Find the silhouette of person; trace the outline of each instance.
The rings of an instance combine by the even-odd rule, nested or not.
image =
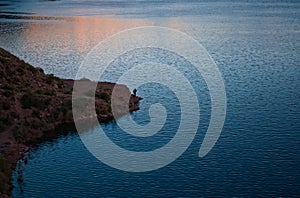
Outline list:
[[[137,91],[136,87],[133,91],[134,96],[136,96]]]

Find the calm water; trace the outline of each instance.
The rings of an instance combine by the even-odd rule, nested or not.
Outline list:
[[[84,57],[97,43],[111,35],[127,28],[149,25],[156,25],[174,28],[189,34],[201,43],[211,55],[217,64],[224,80],[227,97],[227,111],[225,124],[218,142],[210,153],[203,158],[198,158],[198,151],[208,126],[210,118],[210,96],[204,80],[184,58],[160,49],[144,49],[133,51],[116,59],[104,76],[106,80],[115,81],[129,67],[143,60],[149,60],[172,65],[186,76],[196,90],[201,110],[201,119],[196,137],[185,153],[173,163],[156,171],[141,173],[129,173],[114,169],[100,162],[89,153],[76,133],[61,137],[56,140],[44,143],[30,151],[28,164],[23,164],[24,183],[19,184],[14,180],[13,196],[18,197],[123,197],[127,196],[140,197],[166,196],[195,197],[275,197],[300,197],[300,55],[300,2],[262,1],[254,2],[226,1],[214,2],[200,1],[175,1],[171,4],[167,1],[84,1],[33,1],[0,1],[0,46],[8,50],[32,64],[43,68],[46,73],[53,73],[59,77],[74,78],[77,70]],[[148,108],[151,104],[159,102],[165,106],[168,113],[167,122],[160,132],[150,138],[137,138],[129,135],[122,131],[115,122],[102,125],[108,136],[117,144],[129,150],[142,151],[150,151],[167,144],[174,135],[179,125],[180,109],[178,100],[169,88],[154,83],[144,85],[138,89],[138,94],[145,99],[140,102],[141,110],[122,118],[127,119],[130,115],[139,125],[149,122]],[[99,126],[86,132],[86,136],[92,136]]]

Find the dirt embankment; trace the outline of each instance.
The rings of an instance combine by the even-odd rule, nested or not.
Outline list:
[[[42,69],[31,66],[3,49],[0,48],[0,146],[0,197],[4,197],[10,195],[11,185],[11,174],[17,162],[29,148],[47,139],[56,137],[58,132],[63,130],[55,130],[59,127],[66,125],[74,126],[74,122],[72,108],[72,94],[74,81],[69,79],[61,79],[52,75],[46,75]],[[111,107],[111,98],[112,92],[116,84],[112,83],[104,82],[97,83],[96,91],[88,89],[94,84],[85,78],[79,81],[85,89],[79,89],[85,93],[80,93],[81,97],[75,100],[75,104],[79,109],[91,109],[91,112],[96,112],[99,122],[106,122],[110,121],[114,118]],[[117,116],[120,116],[132,111],[139,110],[138,102],[141,98],[131,95],[130,90],[124,85],[118,85],[118,100],[120,108],[118,109]],[[80,118],[83,121],[90,119],[88,113]],[[87,102],[91,99],[95,101],[91,107]]]

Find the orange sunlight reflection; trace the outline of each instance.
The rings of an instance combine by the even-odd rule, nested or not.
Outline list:
[[[149,21],[144,20],[140,20],[108,18],[75,17],[74,17],[70,18],[64,18],[64,20],[44,21],[33,23],[24,23],[23,30],[21,34],[23,45],[26,45],[26,48],[31,50],[38,54],[43,53],[49,47],[53,49],[57,49],[66,55],[70,53],[74,50],[80,53],[86,53],[94,46],[98,44],[101,40],[122,30],[130,28],[142,26],[153,25],[153,23]]]

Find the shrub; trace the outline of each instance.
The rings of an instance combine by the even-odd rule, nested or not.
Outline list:
[[[7,125],[10,125],[13,121],[13,117],[12,119],[11,115],[7,115],[5,116],[4,116],[0,118],[0,122],[2,122]]]
[[[20,74],[20,75],[24,75],[25,71],[24,72],[24,68],[20,67],[18,67],[17,70]]]
[[[31,108],[35,103],[36,102],[35,99],[34,95],[30,92],[29,93],[25,93],[21,98],[21,103],[23,108],[26,109]]]
[[[39,69],[37,69],[34,67],[29,65],[28,69],[30,70],[32,74],[36,74],[38,70]],[[27,63],[24,62],[23,64],[24,66],[28,66]]]
[[[0,133],[3,132],[6,126],[4,122],[1,120],[0,121]]]
[[[24,109],[28,109],[32,107],[35,107],[41,110],[45,109],[46,108],[50,105],[51,101],[51,98],[40,97],[30,92],[26,93],[21,97],[21,103]]]
[[[35,100],[37,101],[33,106],[39,109],[39,110],[43,110],[45,109],[49,106],[51,102],[51,98],[37,98],[36,96]]]
[[[97,111],[99,110],[96,110],[97,114],[104,114],[105,115],[109,113],[108,109],[100,109],[102,110]]]
[[[14,137],[16,141],[20,143],[20,142],[24,142],[25,138],[25,135],[23,127],[21,125],[17,125],[13,131],[13,137]],[[29,126],[29,123],[24,123],[28,126]],[[25,122],[27,122],[26,120]]]
[[[5,110],[9,110],[11,106],[10,104],[6,102],[2,102],[1,107],[1,109]]]
[[[94,97],[95,96],[95,92],[92,90],[90,90],[86,92],[85,95],[90,97]]]
[[[91,99],[85,98],[79,98],[73,101],[73,106],[75,110],[80,111],[84,110],[91,102]]]
[[[6,75],[8,76],[12,76],[16,75],[16,70],[14,69],[8,68],[6,72],[7,72]]]
[[[43,95],[54,96],[55,95],[55,91],[50,89],[39,89],[38,91],[37,89],[35,93]]]
[[[38,118],[40,117],[40,115],[38,111],[34,110],[32,112],[32,116]]]
[[[0,56],[0,62],[4,63],[4,64],[8,62],[7,58]]]
[[[67,89],[69,90],[64,89],[63,92],[65,94],[72,94],[73,89]]]
[[[9,172],[10,170],[10,168],[6,159],[0,156],[0,171],[3,172]]]
[[[48,84],[52,84],[52,82],[57,81],[60,83],[63,83],[63,81],[59,78],[55,76],[52,74],[48,74],[46,80],[46,81]]]
[[[72,109],[72,100],[64,100],[62,104],[62,106],[63,106],[69,110]]]
[[[10,116],[13,118],[19,119],[20,117],[18,113],[13,111],[13,112],[10,113]]]
[[[110,97],[108,93],[104,92],[100,93],[96,93],[96,97],[97,97],[106,101],[107,103],[109,101]]]
[[[52,84],[53,80],[52,78],[48,77],[46,79],[46,83],[48,84]]]
[[[59,118],[60,114],[61,113],[59,109],[56,109],[52,114],[52,118],[55,119],[55,120]]]
[[[5,97],[9,97],[13,95],[14,92],[10,90],[5,90],[3,94]]]
[[[3,85],[1,88],[8,91],[14,91],[14,87],[7,85]]]
[[[73,115],[72,111],[68,111],[65,116],[65,120],[68,121],[73,121]]]
[[[60,111],[64,114],[62,115],[66,115],[66,114],[68,110],[65,106],[61,106],[60,109]]]
[[[40,67],[36,67],[36,69],[42,73],[44,73],[44,70]]]
[[[0,196],[3,192],[3,194],[9,194],[9,183],[11,180],[11,170],[9,164],[7,160],[1,156],[0,157]]]

